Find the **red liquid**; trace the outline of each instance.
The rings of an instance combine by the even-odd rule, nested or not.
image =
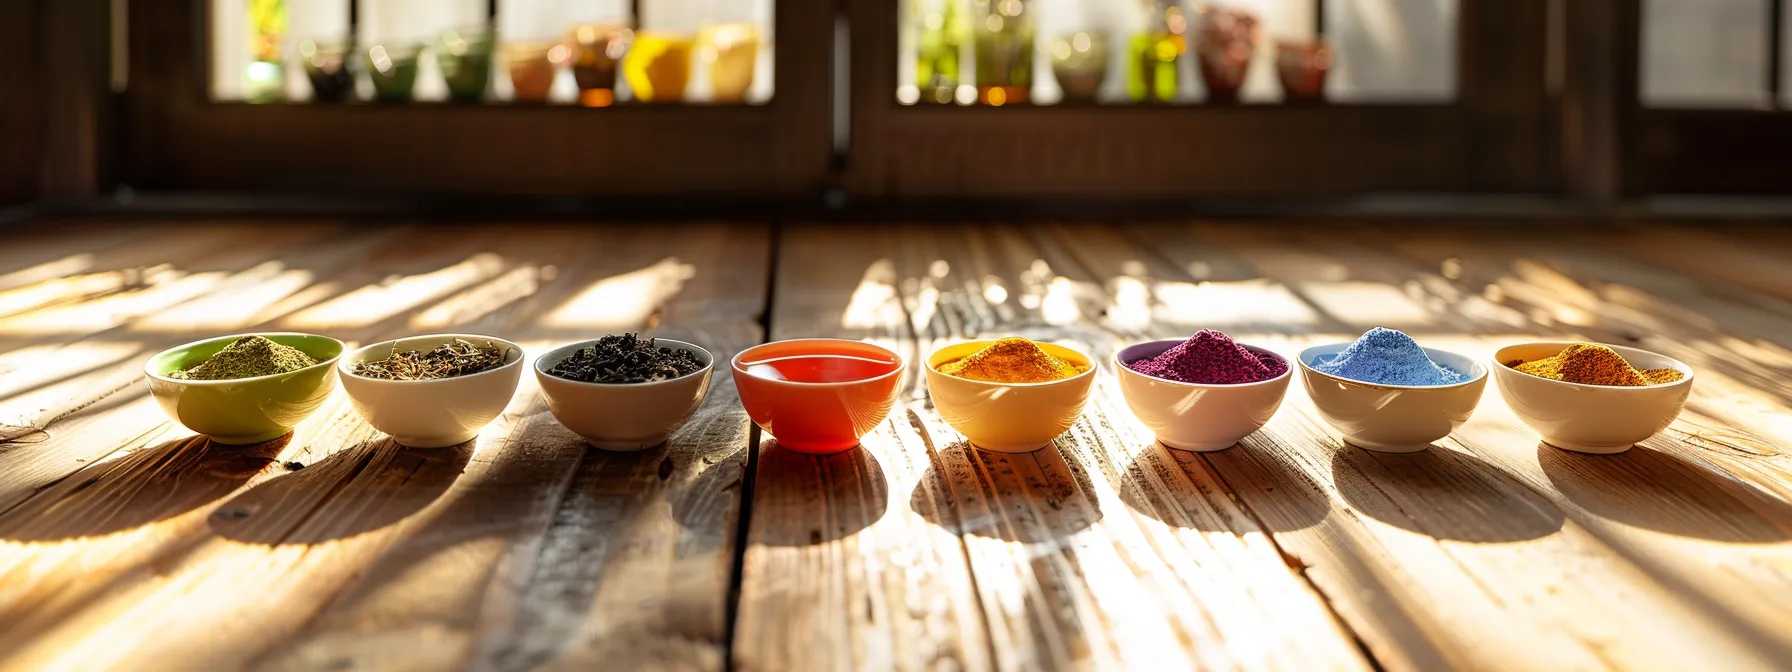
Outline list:
[[[834,383],[864,380],[884,375],[896,371],[900,363],[896,361],[835,354],[807,354],[740,362],[742,366],[749,375],[764,379],[804,383]]]

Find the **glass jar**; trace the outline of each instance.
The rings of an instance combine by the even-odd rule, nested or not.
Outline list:
[[[299,44],[299,54],[304,70],[311,87],[313,101],[325,103],[342,102],[352,97],[355,87],[355,76],[348,64],[353,48],[349,41],[339,40],[307,39]]]
[[[489,88],[494,42],[494,35],[491,30],[480,27],[452,29],[442,32],[434,46],[435,60],[449,91],[449,100],[458,103],[477,103],[483,101]]]
[[[363,55],[364,64],[373,84],[375,101],[383,103],[407,103],[412,101],[418,72],[418,57],[422,45],[412,44],[388,45],[376,44],[369,47]]]
[[[288,24],[288,15],[284,0],[248,0],[251,58],[244,72],[244,100],[254,103],[277,102],[285,98],[285,75],[282,60],[282,52]]]
[[[1074,103],[1091,103],[1095,101],[1106,76],[1110,56],[1107,38],[1103,33],[1091,31],[1080,31],[1073,34],[1060,36],[1053,39],[1051,49],[1053,73],[1062,92],[1062,101]]]
[[[1318,41],[1284,41],[1277,44],[1277,72],[1286,102],[1317,102],[1324,99],[1325,83],[1333,62],[1333,52],[1328,44]]]
[[[1187,50],[1187,22],[1181,6],[1174,0],[1145,0],[1146,20],[1144,30],[1132,38],[1128,51],[1128,97],[1136,103],[1171,103],[1177,98],[1179,90],[1179,74],[1178,61]]]
[[[1259,22],[1253,13],[1239,9],[1208,7],[1201,12],[1201,23],[1196,42],[1197,65],[1207,92],[1207,102],[1225,104],[1236,103],[1251,65],[1259,40]]]
[[[629,50],[634,34],[628,25],[621,23],[588,23],[574,27],[569,35],[568,45],[571,49],[571,70],[580,91],[580,104],[590,107],[601,107],[613,104],[619,66]]]
[[[548,102],[560,63],[565,60],[568,47],[552,40],[538,39],[505,44],[502,53],[512,88],[514,101],[524,103],[544,103]]]
[[[709,65],[713,101],[720,103],[741,103],[753,83],[760,45],[757,27],[749,22],[718,23],[705,27],[699,37],[701,57]]]
[[[996,106],[1027,101],[1032,86],[1035,49],[1034,12],[1031,4],[1025,0],[976,0],[973,27],[978,100],[984,104]]]
[[[917,89],[916,102],[947,104],[954,102],[961,79],[961,51],[968,30],[967,13],[962,6],[964,0],[918,0],[914,3],[917,44],[915,82]]]

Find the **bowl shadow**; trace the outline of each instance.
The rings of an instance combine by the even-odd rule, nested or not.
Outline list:
[[[1030,544],[1059,541],[1091,527],[1104,514],[1089,482],[1089,472],[1075,456],[1052,445],[1030,453],[1002,453],[978,450],[963,440],[942,448],[911,493],[910,508],[923,518],[959,536],[972,535]]]
[[[244,445],[218,444],[203,435],[189,436],[133,452],[122,458],[87,466],[0,518],[0,539],[24,541],[49,541],[108,535],[174,518],[229,495],[269,466],[292,439],[290,433],[263,443]]]
[[[868,527],[883,517],[888,507],[889,491],[887,479],[876,457],[862,446],[827,455],[801,453],[780,446],[775,439],[767,439],[761,445],[754,486],[752,531],[747,540],[773,546],[795,547],[817,545],[846,538]]]
[[[1154,441],[1149,449],[1141,452],[1129,463],[1120,490],[1123,501],[1134,510],[1172,526],[1210,532],[1237,533],[1257,526],[1271,533],[1295,532],[1318,525],[1332,513],[1333,506],[1321,485],[1275,454],[1271,440],[1254,433],[1228,449],[1206,453],[1173,449]],[[1228,519],[1229,513],[1250,517],[1255,523]]]
[[[235,541],[267,545],[319,543],[356,536],[398,523],[433,503],[459,478],[473,455],[476,441],[435,449],[407,448],[384,436],[337,452],[305,468],[265,481],[227,501],[211,514],[207,522],[216,535]]]
[[[1537,447],[1539,463],[1550,482],[1571,502],[1594,515],[1627,525],[1679,536],[1735,543],[1773,543],[1792,539],[1786,526],[1792,519],[1792,506],[1768,496],[1742,498],[1721,484],[1723,477],[1671,454],[1639,445],[1620,454],[1592,455],[1564,451],[1542,442]]]
[[[1549,500],[1503,470],[1473,456],[1434,445],[1415,453],[1377,453],[1350,447],[1339,449],[1331,459],[1333,482],[1345,501],[1358,512],[1394,526],[1436,538],[1479,543],[1510,543],[1547,537],[1561,529],[1566,516]]]

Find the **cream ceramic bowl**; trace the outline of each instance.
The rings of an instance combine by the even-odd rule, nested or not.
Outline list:
[[[1339,377],[1317,371],[1310,364],[1319,358],[1336,354],[1349,347],[1349,342],[1311,347],[1299,354],[1299,362],[1305,387],[1322,417],[1350,444],[1373,451],[1402,453],[1418,451],[1447,436],[1468,419],[1478,404],[1486,385],[1487,369],[1468,357],[1432,348],[1423,348],[1433,361],[1467,375],[1468,381],[1447,386],[1407,386],[1372,384]]]
[[[537,358],[534,371],[551,413],[559,422],[597,448],[616,451],[636,451],[662,444],[691,417],[705,396],[713,370],[713,355],[695,344],[657,337],[652,343],[656,346],[690,351],[703,365],[699,371],[670,380],[633,384],[608,384],[571,380],[551,375],[549,370],[582,349],[595,345],[595,340],[568,345],[550,351]]]
[[[1128,364],[1160,355],[1183,341],[1163,340],[1130,346],[1117,353],[1114,359],[1121,391],[1130,409],[1161,443],[1172,448],[1194,451],[1214,451],[1226,449],[1262,427],[1280,408],[1294,370],[1283,357],[1267,350],[1249,345],[1242,346],[1260,357],[1272,357],[1287,367],[1281,375],[1260,382],[1237,384],[1203,384],[1179,382],[1152,376],[1135,371]]]
[[[1515,360],[1532,361],[1553,356],[1575,342],[1531,342],[1497,350],[1490,367],[1494,370],[1503,399],[1520,419],[1538,433],[1546,443],[1561,449],[1585,453],[1606,454],[1622,452],[1666,428],[1677,418],[1690,394],[1694,373],[1689,366],[1673,358],[1630,347],[1607,345],[1638,369],[1672,368],[1683,373],[1680,380],[1664,384],[1636,387],[1589,385],[1552,380],[1523,373],[1503,364]]]
[[[357,350],[341,359],[339,369],[342,385],[354,407],[369,424],[390,436],[401,445],[422,448],[433,448],[457,445],[474,439],[482,428],[500,415],[513,397],[522,372],[523,350],[517,344],[491,336],[460,334],[437,334],[380,342]],[[505,363],[497,368],[475,374],[434,380],[406,381],[375,379],[353,373],[356,364],[382,359],[399,350],[427,350],[460,338],[478,344],[488,341],[507,349]]]
[[[1043,447],[1073,424],[1086,404],[1095,375],[1094,362],[1086,355],[1070,348],[1048,343],[1038,343],[1047,353],[1075,364],[1087,367],[1085,371],[1069,378],[1041,383],[995,383],[957,377],[939,372],[937,367],[981,350],[995,341],[985,340],[948,345],[937,350],[927,359],[926,379],[934,406],[946,423],[981,449],[1010,453],[1032,452]]]

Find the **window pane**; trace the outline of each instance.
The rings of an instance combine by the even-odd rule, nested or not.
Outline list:
[[[383,45],[398,71],[414,66],[414,71],[405,75],[414,80],[412,95],[417,101],[441,101],[449,98],[449,86],[438,63],[431,43],[444,31],[453,28],[477,29],[486,23],[486,0],[360,0],[359,40],[367,49]],[[364,94],[373,95],[372,87],[363,87]],[[489,57],[490,45],[485,45],[486,53]],[[414,59],[414,63],[400,62],[407,59]]]
[[[212,55],[211,92],[214,100],[276,99],[309,100],[313,93],[298,59],[293,58],[300,40],[323,39],[339,41],[347,36],[349,28],[348,2],[333,0],[312,0],[297,2],[278,0],[212,0]]]
[[[1338,101],[1450,101],[1456,94],[1458,0],[1328,0],[1325,5],[1327,33],[1336,51],[1335,69],[1328,84],[1328,98]]]
[[[1449,101],[1455,96],[1457,0],[1228,0],[1221,2],[1179,0],[901,0],[897,100],[905,104],[985,101],[989,82],[977,83],[979,44],[1004,41],[987,35],[990,26],[1012,26],[1015,22],[999,8],[1022,8],[1033,42],[1031,80],[1024,88],[1031,103],[1088,102],[1119,104],[1150,102],[1193,103],[1222,99],[1205,83],[1217,67],[1236,68],[1240,60],[1226,57],[1225,43],[1253,32],[1244,26],[1228,32],[1217,28],[1248,16],[1255,24],[1256,46],[1235,89],[1237,101],[1264,103],[1285,100],[1277,65],[1280,44],[1288,46],[1289,65],[1328,63],[1332,74],[1306,77],[1315,92],[1322,81],[1328,98],[1339,101]],[[1314,50],[1315,12],[1323,3],[1331,54]],[[1211,45],[1208,72],[1202,72],[1202,38]]]
[[[1640,97],[1644,105],[1666,107],[1758,107],[1766,104],[1768,6],[1764,0],[1643,0]]]
[[[488,0],[361,0],[351,46],[349,0],[212,0],[211,94],[214,100],[301,101],[313,99],[317,85],[349,91],[338,100],[582,103],[597,107],[651,95],[654,81],[661,85],[654,102],[765,102],[772,96],[772,35],[774,0],[641,0],[639,21],[629,15],[630,0],[498,0],[496,18],[488,19]],[[317,83],[308,78],[307,65],[316,66],[330,75]]]
[[[691,65],[684,99],[696,102],[734,102],[761,103],[769,100],[773,93],[773,0],[641,0],[640,30],[652,42],[654,33],[684,41],[691,50]]]

